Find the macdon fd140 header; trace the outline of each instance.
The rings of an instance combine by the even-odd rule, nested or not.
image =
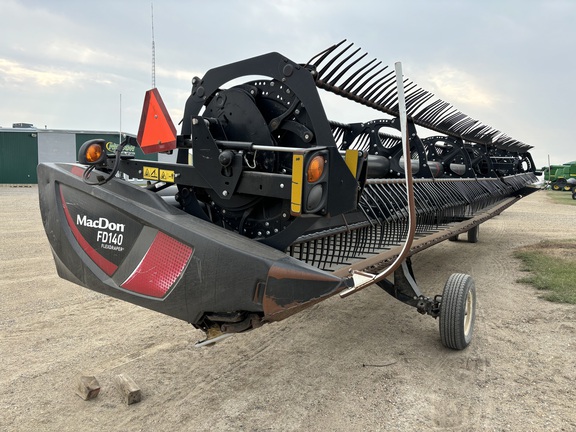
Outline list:
[[[38,166],[40,209],[59,275],[76,284],[186,321],[207,333],[205,344],[288,317],[335,294],[345,297],[373,284],[420,312],[439,319],[441,340],[446,347],[463,349],[472,341],[477,296],[472,278],[465,274],[450,275],[441,295],[425,296],[416,282],[409,257],[439,242],[467,233],[468,241],[477,242],[479,224],[496,215],[534,189],[528,186],[537,180],[529,146],[471,118],[403,77],[400,63],[389,68],[343,41],[318,54],[303,65],[274,52],[209,70],[203,78],[194,78],[178,135],[156,88],[147,92],[137,140],[129,136],[110,154],[101,139],[87,141],[79,151],[78,164],[46,163]],[[359,124],[328,121],[318,88],[374,109],[376,119]],[[139,160],[121,151],[125,145],[139,145],[144,153],[175,152],[175,163]],[[146,188],[123,179],[118,173],[149,181]],[[437,134],[420,139],[416,126]],[[239,78],[260,77],[238,85],[229,84]]]

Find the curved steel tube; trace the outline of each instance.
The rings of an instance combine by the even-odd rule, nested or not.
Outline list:
[[[400,253],[389,267],[377,274],[373,274],[350,269],[350,276],[354,279],[354,286],[340,293],[340,297],[345,297],[359,291],[364,288],[382,280],[394,272],[408,256],[415,236],[416,228],[416,213],[413,184],[412,169],[412,163],[405,163],[404,172],[405,172],[406,192],[408,211],[408,233],[404,244]],[[399,116],[402,138],[403,156],[405,161],[410,161],[410,146],[407,128],[407,121],[405,97],[404,92],[402,66],[400,62],[396,62],[395,66],[398,97]]]

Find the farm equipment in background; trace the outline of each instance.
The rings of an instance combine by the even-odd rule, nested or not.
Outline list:
[[[176,163],[144,161],[122,155],[122,145],[136,143],[129,136],[114,154],[107,153],[102,140],[90,140],[80,148],[79,164],[41,164],[38,168],[40,207],[59,275],[80,285],[183,320],[206,332],[208,345],[229,334],[247,331],[268,322],[284,319],[335,294],[346,297],[373,283],[419,312],[439,319],[441,339],[445,346],[461,350],[470,343],[474,325],[476,301],[473,279],[464,273],[450,276],[441,295],[426,296],[415,281],[410,255],[465,232],[476,242],[479,224],[503,211],[533,189],[527,187],[536,180],[529,146],[470,118],[403,77],[399,64],[392,70],[343,42],[327,49],[303,65],[274,52],[212,69],[202,78],[194,78],[178,135],[156,88],[147,92],[137,142],[144,153],[177,151]],[[319,93],[319,88],[376,110],[378,118],[360,124],[328,121]],[[150,182],[144,189],[114,176],[119,171]],[[416,126],[434,131],[435,135],[421,139]],[[259,78],[226,87],[233,80],[251,75]]]
[[[576,189],[576,161],[572,161],[561,165],[550,165],[552,166],[541,168],[544,175],[544,181],[549,183],[550,189],[557,191],[569,191],[574,192]]]

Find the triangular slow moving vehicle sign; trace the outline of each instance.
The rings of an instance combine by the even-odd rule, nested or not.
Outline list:
[[[137,139],[141,149],[146,154],[169,151],[176,148],[176,129],[171,120],[167,110],[157,89],[155,88],[147,91],[145,95],[144,103]]]

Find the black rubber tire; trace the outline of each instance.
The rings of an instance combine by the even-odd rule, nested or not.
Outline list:
[[[575,200],[576,200],[576,189],[572,194],[572,199]]]
[[[477,243],[479,239],[479,225],[476,225],[475,227],[467,231],[467,239],[469,243]]]
[[[553,189],[559,191],[564,190],[564,189],[567,184],[567,183],[566,179],[562,178],[561,178],[557,180],[556,181],[553,186]]]
[[[556,181],[551,183],[551,189],[557,191],[561,190],[561,187]]]
[[[449,239],[448,240],[453,242],[457,242],[458,240],[458,235],[456,235],[449,237]]]
[[[442,343],[445,347],[457,350],[461,350],[467,347],[470,343],[472,339],[475,321],[476,301],[476,293],[474,281],[470,275],[465,274],[455,273],[450,276],[447,281],[444,288],[440,307],[439,326],[441,339]]]

